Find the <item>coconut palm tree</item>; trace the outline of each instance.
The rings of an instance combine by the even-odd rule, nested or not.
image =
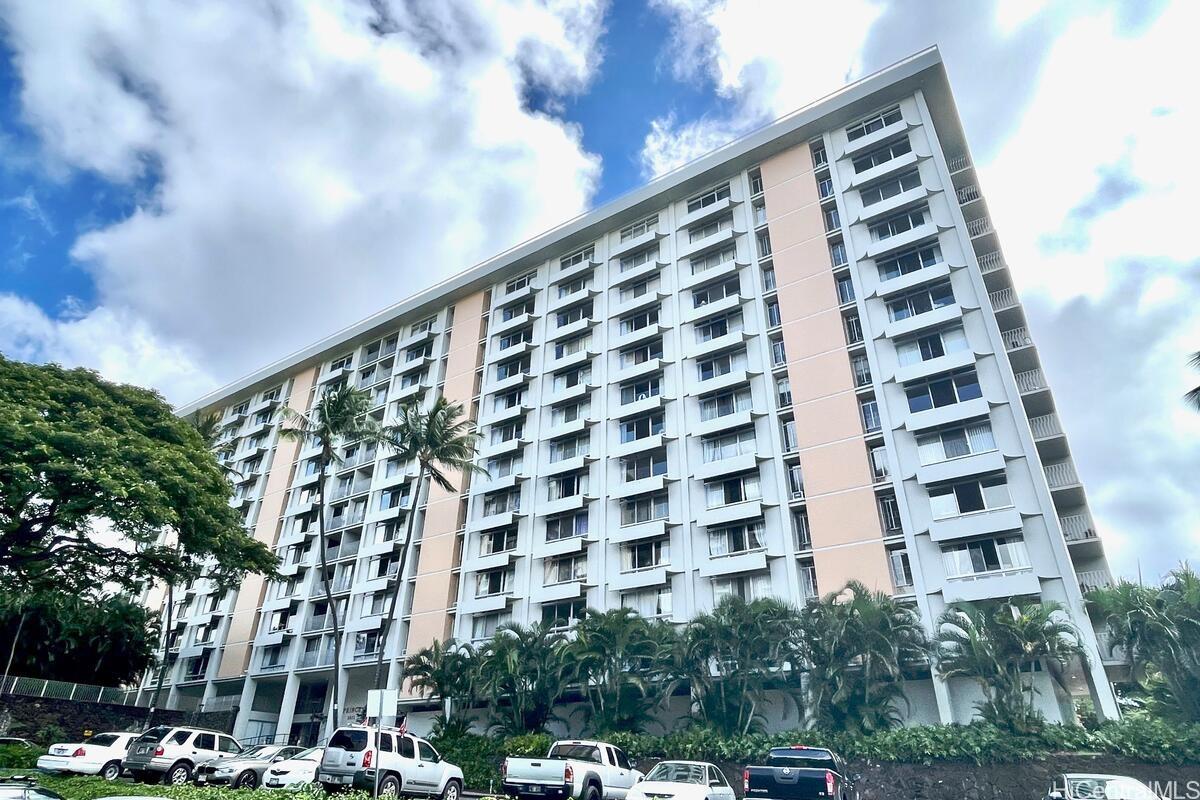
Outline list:
[[[1019,732],[1040,727],[1042,719],[1034,704],[1036,693],[1031,667],[1039,661],[1061,686],[1063,670],[1076,658],[1087,661],[1078,630],[1068,621],[1060,604],[1048,601],[1004,600],[965,604],[947,609],[938,619],[936,639],[938,668],[944,678],[967,677],[978,683],[986,699],[978,705],[981,715],[989,721]]]
[[[1200,386],[1196,386],[1185,394],[1185,401],[1191,405],[1198,411],[1200,411]],[[1200,370],[1200,350],[1191,356],[1188,362],[1193,369]]]
[[[553,716],[554,705],[563,695],[569,683],[570,674],[569,653],[564,635],[543,623],[526,626],[512,624],[504,625],[481,647],[478,655],[476,679],[478,688],[489,699],[493,715],[493,727],[507,735],[542,732]]]
[[[383,429],[382,441],[395,452],[402,464],[417,461],[418,472],[406,523],[406,531],[403,541],[397,541],[393,548],[399,550],[399,561],[396,579],[392,585],[388,611],[382,624],[378,649],[374,684],[377,689],[384,689],[383,658],[391,623],[395,618],[401,592],[406,583],[404,579],[405,569],[413,547],[415,523],[425,483],[430,480],[449,493],[457,490],[448,473],[487,473],[486,469],[474,463],[480,436],[475,430],[473,422],[465,417],[462,405],[439,396],[427,412],[414,402],[404,406],[397,421]],[[398,662],[399,679],[403,679],[403,662]]]
[[[469,644],[459,643],[451,639],[444,642],[436,641],[408,657],[406,664],[406,672],[413,688],[429,696],[441,698],[443,706],[442,716],[435,722],[435,729],[441,736],[451,731],[452,712],[457,701],[470,703],[474,690],[475,654]],[[466,721],[463,719],[462,731],[466,730]]]
[[[339,726],[339,705],[338,686],[341,662],[341,633],[336,606],[334,602],[326,552],[325,491],[329,468],[343,461],[336,448],[340,443],[359,442],[364,446],[379,442],[382,434],[378,425],[366,415],[372,403],[368,393],[345,384],[324,391],[308,413],[300,413],[289,407],[283,407],[279,435],[286,439],[312,443],[319,447],[317,489],[320,572],[323,591],[332,624],[333,645],[332,711],[330,719],[333,729]]]

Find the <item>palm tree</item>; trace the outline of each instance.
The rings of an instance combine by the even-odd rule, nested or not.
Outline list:
[[[675,638],[673,626],[665,622],[648,620],[629,608],[617,608],[604,612],[589,610],[575,627],[568,648],[576,677],[589,703],[589,729],[596,733],[609,733],[618,731],[641,732],[650,720],[652,709],[671,694],[672,656]]]
[[[1115,586],[1094,590],[1087,595],[1087,600],[1104,621],[1112,643],[1123,651],[1129,665],[1131,678],[1149,697],[1151,705],[1166,716],[1187,721],[1200,720],[1200,576],[1185,564],[1171,572],[1161,587],[1146,587],[1123,580]]]
[[[388,612],[383,620],[377,655],[374,685],[378,690],[383,688],[383,656],[391,623],[395,618],[401,592],[405,584],[404,573],[413,545],[415,523],[426,478],[448,492],[458,491],[447,472],[488,474],[486,470],[474,463],[480,437],[471,421],[465,418],[462,405],[439,396],[428,411],[422,410],[418,403],[410,403],[402,408],[400,418],[383,430],[382,441],[394,451],[402,463],[417,462],[419,468],[410,508],[407,512],[406,533],[402,542],[397,541],[394,547],[399,549],[399,561],[396,579],[392,586]],[[399,680],[403,678],[403,662],[398,662]]]
[[[951,607],[942,614],[937,623],[937,661],[939,670],[945,678],[966,677],[977,681],[986,698],[978,707],[984,719],[1018,732],[1040,727],[1042,720],[1034,705],[1036,692],[1031,665],[1040,662],[1061,686],[1063,670],[1076,658],[1087,660],[1078,630],[1066,618],[1063,607],[1059,603],[1011,600],[987,601]]]
[[[413,688],[429,696],[441,698],[443,705],[442,715],[435,723],[435,728],[441,735],[451,731],[451,720],[455,701],[470,702],[474,689],[475,654],[470,645],[459,643],[452,639],[445,642],[435,641],[430,645],[409,656],[406,662],[406,670]]]
[[[285,406],[282,410],[282,423],[279,430],[280,437],[301,442],[311,441],[319,447],[317,489],[320,571],[325,600],[332,621],[333,649],[332,708],[331,721],[333,729],[339,726],[339,703],[338,688],[341,660],[341,632],[331,587],[332,577],[329,573],[326,552],[325,489],[328,469],[342,460],[335,448],[339,442],[361,442],[363,446],[380,441],[381,433],[378,425],[366,415],[371,403],[369,394],[348,385],[341,385],[324,391],[308,413],[303,414]]]
[[[512,624],[504,625],[480,648],[476,678],[478,687],[489,699],[493,714],[493,726],[507,735],[541,732],[552,718],[555,704],[566,690],[569,680],[569,656],[565,636],[542,623],[526,626]]]
[[[1191,405],[1198,411],[1200,411],[1200,386],[1196,386],[1185,394],[1185,401]],[[1192,369],[1200,370],[1200,350],[1189,358],[1188,364]]]

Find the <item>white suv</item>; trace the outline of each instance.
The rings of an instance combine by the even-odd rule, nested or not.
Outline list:
[[[395,728],[383,728],[376,743],[376,728],[361,726],[337,728],[326,745],[318,773],[318,780],[328,792],[350,787],[367,791],[372,791],[378,770],[379,796],[395,797],[401,794],[440,797],[444,800],[461,800],[464,777],[460,768],[443,760],[429,742]]]
[[[230,758],[239,754],[243,748],[229,735],[215,731],[186,727],[158,726],[148,730],[131,743],[123,763],[137,782],[157,783],[161,780],[173,785],[182,785],[190,782],[197,764],[212,759]]]
[[[99,775],[109,781],[116,780],[122,773],[122,763],[129,745],[139,734],[129,732],[107,732],[94,735],[78,743],[56,743],[51,745],[47,754],[38,758],[37,767],[43,771],[81,774],[86,775]]]

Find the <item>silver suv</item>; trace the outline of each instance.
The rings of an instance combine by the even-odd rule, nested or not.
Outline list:
[[[130,744],[123,765],[137,781],[148,783],[164,782],[174,785],[182,785],[191,781],[197,764],[209,760],[235,757],[243,750],[240,744],[228,734],[210,730],[176,726],[157,726],[146,731]]]

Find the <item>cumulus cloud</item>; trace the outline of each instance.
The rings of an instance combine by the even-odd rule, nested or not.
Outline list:
[[[1100,529],[1118,572],[1155,578],[1179,560],[1200,554],[1200,509],[1195,499],[1194,477],[1200,470],[1200,418],[1179,400],[1196,378],[1186,367],[1187,354],[1200,348],[1200,262],[1181,218],[1200,179],[1200,164],[1186,156],[1200,131],[1200,102],[1184,64],[1195,62],[1188,36],[1194,25],[1194,10],[1186,4],[1103,3],[1099,4],[995,3],[990,7],[952,2],[865,4],[845,12],[863,27],[817,25],[812,29],[838,32],[813,38],[839,45],[810,63],[802,47],[772,46],[773,31],[796,31],[800,10],[770,4],[657,0],[675,28],[669,55],[677,74],[708,80],[739,112],[716,119],[655,121],[646,138],[642,161],[649,173],[673,166],[669,144],[677,136],[681,154],[700,138],[709,149],[820,96],[830,87],[936,43],[944,56],[989,205],[1026,310]],[[768,37],[755,49],[723,23],[735,10]]]
[[[528,107],[530,91],[556,97],[584,89],[600,63],[605,0],[372,2],[159,2],[125,1],[76,5],[68,15],[50,3],[0,3],[20,83],[23,116],[41,142],[47,170],[87,170],[134,191],[142,200],[129,216],[80,236],[71,253],[94,277],[99,303],[81,319],[5,319],[5,341],[25,341],[26,352],[50,353],[97,367],[99,355],[62,345],[87,323],[115,337],[145,337],[135,346],[143,372],[125,373],[139,383],[155,382],[177,402],[312,341],[586,208],[599,176],[599,159],[583,150],[579,129]],[[202,380],[175,378],[169,365],[151,366],[155,352],[174,360],[183,348]]]

